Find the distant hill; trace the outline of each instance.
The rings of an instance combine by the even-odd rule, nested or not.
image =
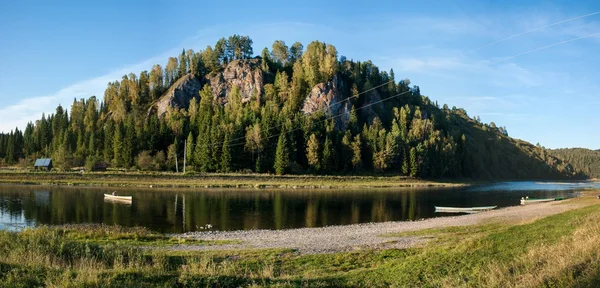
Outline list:
[[[201,51],[185,50],[177,57],[170,57],[165,68],[155,64],[149,71],[123,76],[121,80],[108,83],[102,102],[95,97],[74,101],[69,112],[59,105],[54,113],[29,124],[24,131],[16,130],[9,134],[0,134],[0,158],[4,164],[27,163],[40,156],[52,157],[58,169],[84,165],[91,167],[101,161],[115,168],[132,168],[144,170],[175,170],[175,160],[187,155],[188,170],[207,172],[251,171],[264,173],[359,174],[396,174],[427,178],[486,179],[570,179],[578,175],[571,165],[529,143],[509,137],[506,128],[484,123],[477,117],[470,117],[464,109],[442,105],[421,94],[420,89],[407,79],[397,81],[393,70],[383,71],[371,61],[355,61],[339,55],[334,45],[313,41],[305,48],[298,41],[289,47],[282,41],[275,41],[271,50],[264,48],[259,56],[253,56],[252,40],[246,36],[232,35]]]
[[[600,150],[592,150],[584,148],[567,148],[563,149],[558,149],[550,150],[552,154],[568,162],[578,171],[584,174],[590,178],[600,178]]]

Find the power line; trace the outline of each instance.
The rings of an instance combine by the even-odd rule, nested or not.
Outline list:
[[[591,13],[560,21],[536,28],[498,40],[475,49],[469,51],[469,53],[477,51],[498,43],[540,30],[579,19],[600,14],[600,11]],[[500,62],[545,49],[570,42],[582,39],[600,35],[600,33],[595,33],[588,35],[563,41],[531,50],[501,59],[495,62]],[[318,112],[321,110],[326,110],[330,107],[342,103],[366,93],[389,84],[394,81],[392,80],[374,87],[340,101],[334,103],[312,112],[313,113]],[[409,90],[357,108],[355,108],[355,111],[363,109],[403,95],[413,91]],[[232,139],[227,142],[223,141],[219,141],[207,144],[207,147],[222,145],[226,143],[232,143],[246,138],[243,136]],[[345,112],[329,117],[310,124],[313,125],[322,123],[342,116],[350,112]],[[298,131],[302,129],[301,127],[299,128],[295,128],[285,132],[271,135],[260,140],[267,140],[281,135]],[[276,125],[260,132],[266,132],[275,129],[283,127],[285,124]],[[229,147],[244,145],[246,144],[243,142],[226,145]]]
[[[383,83],[372,88],[366,90],[354,95],[350,96],[347,98],[343,100],[336,102],[330,104],[322,108],[318,109],[314,111],[310,114],[320,112],[320,110],[326,111],[329,107],[333,107],[335,105],[348,101],[353,98],[355,98],[361,95],[379,88],[389,84],[390,83],[394,82],[394,80],[390,80],[390,81]],[[276,126],[270,127],[260,132],[267,132],[274,129],[283,127],[284,125],[285,124],[281,124]],[[219,141],[212,143],[208,143],[208,147],[216,146],[224,144],[224,142],[220,142]],[[241,136],[230,140],[229,142],[236,142],[234,141],[245,139],[245,136]]]
[[[412,93],[414,91],[410,90],[409,90],[404,92],[396,94],[397,95],[390,96],[384,99],[367,104],[355,109],[355,111],[363,109],[383,102],[403,95],[408,93]],[[339,114],[332,116],[326,118],[319,121],[313,122],[312,121],[311,126],[313,125],[322,123],[345,115],[349,113],[349,111],[347,112],[339,113]],[[300,126],[299,128],[295,128],[290,130],[283,133],[276,134],[263,138],[263,140],[267,140],[276,137],[278,137],[283,134],[286,134],[298,131],[302,129]],[[241,145],[245,145],[245,143],[238,143],[234,144],[228,145],[228,147],[232,147]],[[220,142],[223,144],[226,142]]]
[[[468,51],[468,53],[476,52],[477,51],[488,47],[495,44],[508,40],[519,37],[523,35],[531,33],[540,30],[550,27],[565,23],[583,18],[600,14],[600,11],[599,11],[587,14],[564,20],[543,26],[532,29],[524,32],[509,36],[493,42],[487,44],[478,48]]]
[[[556,43],[541,47],[517,54],[504,58],[501,59],[495,62],[501,62],[527,54],[538,51],[556,46],[574,41],[582,39],[596,36],[600,36],[600,32],[596,33],[593,33],[588,35],[570,39],[568,40],[561,41]]]

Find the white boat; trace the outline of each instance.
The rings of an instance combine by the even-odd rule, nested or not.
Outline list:
[[[493,206],[471,207],[447,207],[435,206],[435,212],[438,213],[440,212],[445,213],[477,213],[490,210],[497,208],[497,206]]]
[[[104,194],[104,198],[108,200],[112,200],[127,201],[132,201],[132,196],[121,196],[109,194]]]
[[[564,200],[564,197],[550,198],[536,199],[527,197],[523,198],[523,196],[520,201],[520,204],[523,205],[538,203],[555,201],[560,200]]]

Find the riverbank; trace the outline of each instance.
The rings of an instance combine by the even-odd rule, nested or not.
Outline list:
[[[306,254],[306,251],[284,248],[228,250],[217,250],[242,244],[224,240],[189,239],[180,235],[161,235],[142,229],[98,225],[45,227],[16,232],[0,231],[0,254],[5,256],[0,261],[0,282],[8,287],[19,286],[25,287],[38,286],[79,287],[84,286],[121,287],[127,286],[148,287],[212,287],[253,287],[262,286],[285,287],[380,287],[385,286],[420,287],[595,287],[600,281],[600,207],[595,190],[586,193],[580,198],[557,202],[514,207],[473,215],[434,219],[410,223],[412,229],[393,229],[382,231],[383,235],[373,234],[382,239],[383,243],[392,243],[398,239],[421,239],[421,241],[398,247],[391,245],[358,247],[356,251],[346,252]],[[340,235],[335,241],[352,241],[352,235]],[[210,247],[210,249],[172,249],[184,247]],[[361,225],[352,225],[345,228],[356,229]]]
[[[246,189],[250,188],[263,189],[351,189],[384,188],[449,187],[464,186],[469,184],[459,182],[433,181],[417,179],[403,176],[325,176],[303,175],[285,175],[281,176],[265,174],[209,174],[189,173],[185,174],[165,173],[119,172],[102,172],[82,173],[68,172],[64,173],[54,172],[17,172],[4,171],[0,173],[0,183],[5,184],[76,186],[103,187],[140,187],[163,188],[239,188]]]
[[[220,250],[243,249],[292,249],[302,254],[329,253],[345,252],[369,249],[407,248],[426,242],[430,238],[419,235],[411,235],[411,232],[420,231],[428,229],[443,229],[451,227],[487,224],[506,223],[512,223],[517,224],[579,208],[584,207],[586,202],[578,201],[565,201],[563,202],[547,202],[534,205],[516,206],[480,213],[460,216],[431,218],[418,221],[387,222],[308,228],[281,230],[262,230],[189,232],[180,236],[184,239],[199,241],[234,241],[238,244],[218,246],[197,246],[189,245],[175,246],[170,249],[177,250]]]

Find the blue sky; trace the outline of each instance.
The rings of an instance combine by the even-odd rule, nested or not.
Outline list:
[[[407,78],[433,100],[466,109],[471,115],[507,128],[510,135],[551,148],[568,147],[600,148],[600,135],[597,131],[600,84],[598,78],[600,36],[589,37],[539,50],[535,49],[600,32],[600,14],[567,22],[503,41],[475,51],[479,47],[510,36],[560,21],[600,11],[600,1],[438,1],[388,1],[353,3],[342,1],[261,2],[233,1],[204,3],[193,1],[110,1],[3,1],[0,7],[0,131],[9,131],[54,110],[58,104],[69,107],[74,99],[95,95],[102,98],[106,84],[131,72],[137,73],[180,53],[182,48],[199,50],[215,43],[218,38],[236,33],[250,36],[254,42],[254,50],[258,55],[263,47],[270,47],[274,40],[299,41],[306,45],[315,39],[336,45],[340,55],[357,60],[371,60],[383,69],[393,68],[397,79]]]

